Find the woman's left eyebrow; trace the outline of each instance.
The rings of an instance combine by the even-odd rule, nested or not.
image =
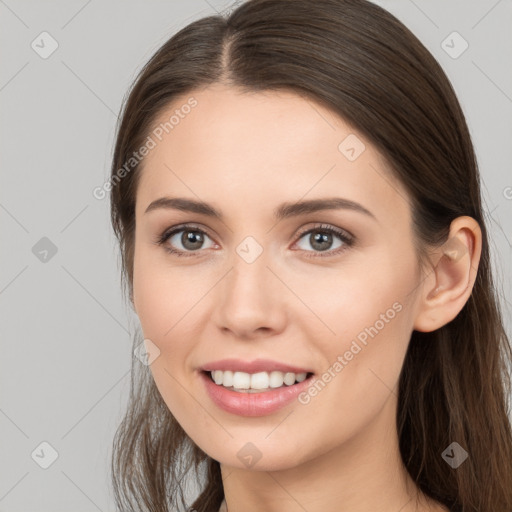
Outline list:
[[[358,212],[377,220],[374,214],[362,205],[354,201],[344,198],[335,197],[331,198],[326,198],[306,200],[290,203],[284,203],[277,208],[274,212],[274,217],[276,220],[280,220],[295,216],[326,210],[335,210],[344,209]]]
[[[279,221],[287,218],[325,210],[335,210],[344,209],[358,212],[377,220],[374,214],[362,205],[354,201],[344,198],[334,197],[328,198],[314,199],[288,203],[284,203],[274,210],[274,219]],[[224,217],[222,213],[209,203],[189,198],[163,197],[153,201],[146,209],[145,213],[158,209],[176,209],[182,211],[200,214],[216,218],[224,222]]]

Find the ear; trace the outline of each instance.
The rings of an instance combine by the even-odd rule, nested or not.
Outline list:
[[[480,226],[476,220],[468,216],[462,216],[452,221],[448,238],[443,246],[434,251],[434,267],[430,274],[422,281],[420,299],[414,325],[415,330],[423,332],[431,332],[443,326],[453,320],[465,305],[471,294],[476,277],[481,254],[482,238]]]

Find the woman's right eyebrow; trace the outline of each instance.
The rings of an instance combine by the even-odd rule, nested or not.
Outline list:
[[[145,209],[145,214],[157,209],[176,209],[182,211],[201,214],[222,220],[223,218],[222,214],[211,205],[205,202],[199,201],[193,199],[181,198],[162,197],[155,200]]]

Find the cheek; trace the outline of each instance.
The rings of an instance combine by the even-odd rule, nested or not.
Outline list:
[[[386,404],[398,395],[397,385],[410,334],[408,314],[406,307],[394,301],[390,308],[380,307],[381,301],[372,301],[365,304],[364,308],[357,308],[357,313],[332,317],[333,326],[337,333],[335,344],[323,337],[318,346],[325,356],[326,364],[324,370],[301,398],[305,422],[312,421],[323,446],[333,446],[346,441],[372,423]]]
[[[194,336],[189,329],[193,303],[198,301],[195,293],[171,272],[160,264],[140,258],[134,268],[134,303],[140,322],[144,338],[150,339],[160,352],[149,367],[156,386],[167,407],[181,425],[186,425],[187,413],[187,405],[190,401],[190,396],[187,392],[187,366],[188,356],[193,348],[192,343]]]
[[[379,264],[369,264],[354,265],[347,269],[342,268],[337,272],[330,268],[328,273],[320,274],[314,279],[303,280],[304,286],[294,288],[300,296],[304,298],[310,310],[316,318],[308,314],[303,316],[309,320],[310,327],[315,325],[327,351],[329,346],[337,350],[344,347],[345,341],[357,337],[362,343],[373,334],[389,331],[391,326],[404,309],[404,303],[412,281],[412,273],[408,272],[405,263],[401,270],[396,270],[390,265],[383,264],[382,259]],[[307,328],[306,323],[302,327]]]
[[[150,366],[158,388],[166,401],[180,400],[181,386],[189,377],[189,354],[193,351],[195,340],[199,339],[200,333],[195,332],[200,328],[201,322],[198,318],[201,310],[198,304],[208,289],[203,278],[192,272],[186,272],[177,267],[173,268],[166,259],[155,251],[141,251],[136,256],[134,264],[133,289],[135,309],[140,322],[144,338],[150,339],[159,349],[159,355]]]
[[[368,265],[360,270],[354,268],[349,272],[330,280],[322,295],[318,290],[309,294],[321,319],[329,328],[331,332],[321,326],[324,335],[315,337],[315,344],[325,357],[326,372],[321,380],[327,382],[326,387],[337,390],[331,399],[341,401],[348,410],[357,410],[362,404],[378,406],[392,391],[399,377],[412,329],[411,306],[408,296],[414,281],[414,266],[412,261],[404,260],[400,268],[391,264],[392,257],[387,265],[384,259],[380,259],[380,264]]]
[[[172,268],[162,250],[148,249],[141,249],[135,252],[133,283],[134,306],[141,323],[145,337],[158,339],[168,337],[170,331],[189,310],[194,300],[198,301],[194,293],[194,283],[184,278],[184,273]]]

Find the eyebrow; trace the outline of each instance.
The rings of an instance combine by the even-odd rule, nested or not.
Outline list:
[[[273,215],[275,220],[281,220],[300,215],[312,213],[325,210],[335,210],[344,209],[358,212],[377,220],[374,214],[360,204],[351,200],[343,198],[334,197],[330,198],[307,200],[290,203],[284,203],[274,210]],[[172,209],[204,215],[224,221],[222,213],[209,204],[204,202],[186,198],[179,198],[163,197],[152,201],[145,211],[145,213],[159,209]]]

